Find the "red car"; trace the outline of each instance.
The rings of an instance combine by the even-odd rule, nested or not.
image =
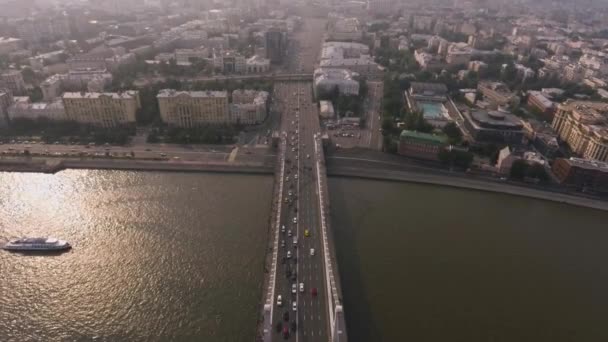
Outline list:
[[[289,330],[287,326],[284,326],[283,329],[283,336],[285,339],[289,338]]]
[[[313,297],[316,297],[317,295],[317,288],[312,288],[311,293]]]

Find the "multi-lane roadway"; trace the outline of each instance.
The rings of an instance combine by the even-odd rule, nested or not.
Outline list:
[[[287,144],[285,159],[284,188],[282,202],[279,260],[275,288],[275,303],[277,307],[273,310],[275,329],[273,340],[312,341],[328,341],[327,295],[326,290],[320,227],[319,204],[316,191],[316,182],[313,169],[315,161],[313,135],[319,131],[317,109],[312,100],[312,92],[311,83],[281,83],[276,86],[276,98],[280,100],[283,114],[281,131],[285,134]],[[278,296],[281,296],[282,305],[278,307]]]

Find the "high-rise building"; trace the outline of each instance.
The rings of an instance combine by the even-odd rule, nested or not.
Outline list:
[[[69,92],[63,94],[63,102],[65,110],[66,118],[80,123],[107,128],[120,126],[124,126],[135,123],[137,110],[141,107],[138,91],[126,91],[117,93],[77,92]]]
[[[0,89],[0,127],[5,125],[8,121],[7,111],[8,107],[12,104],[13,100],[12,95],[9,91],[4,89]]]
[[[216,124],[231,123],[228,101],[228,93],[225,91],[178,91],[170,89],[160,90],[157,96],[161,120],[171,126],[189,128],[199,126],[206,124]]]
[[[266,51],[266,55],[270,60],[272,64],[278,64],[282,63],[287,47],[287,37],[286,32],[281,30],[277,28],[270,28],[265,35]]]

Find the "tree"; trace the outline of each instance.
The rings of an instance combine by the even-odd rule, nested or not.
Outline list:
[[[521,159],[517,159],[519,160],[514,161],[511,168],[510,173],[510,178],[518,180],[523,180],[526,175],[526,172],[528,168],[528,164],[523,160]]]
[[[43,97],[43,94],[41,88],[37,86],[30,91],[29,96],[31,102],[38,102],[42,101]]]
[[[454,145],[459,144],[462,140],[462,132],[454,122],[450,122],[444,126],[442,130],[448,137],[449,141],[450,144]]]
[[[34,71],[31,68],[27,67],[25,68],[23,68],[21,72],[24,82],[29,84],[33,84],[36,80],[36,75]]]

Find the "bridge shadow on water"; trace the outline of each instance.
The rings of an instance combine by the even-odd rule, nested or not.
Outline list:
[[[345,183],[329,182],[333,184],[329,189],[331,202],[331,222],[342,289],[343,302],[345,313],[348,338],[349,342],[356,342],[383,341],[382,336],[371,310],[370,300],[361,270],[361,256],[357,250],[359,232],[354,223],[361,220],[367,213],[363,210],[352,215],[337,215],[337,213],[347,213],[349,209],[343,206],[345,201],[335,201],[334,199],[346,196],[342,187]]]
[[[71,251],[71,247],[70,249],[64,250],[42,251],[4,251],[7,253],[13,254],[19,256],[24,256],[45,257],[52,257],[70,253]]]

